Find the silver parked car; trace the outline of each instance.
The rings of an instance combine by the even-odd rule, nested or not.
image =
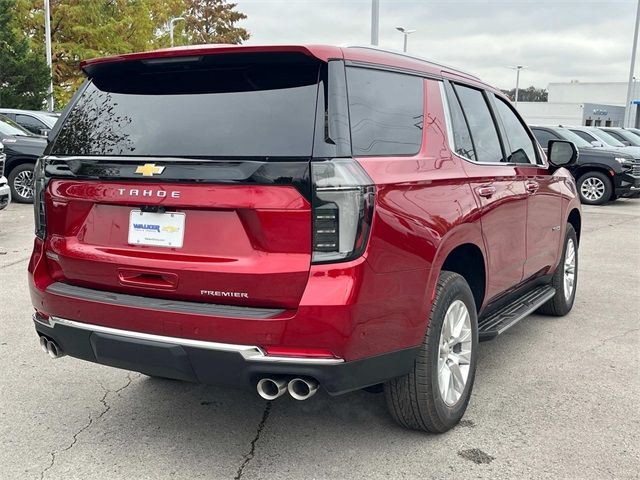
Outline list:
[[[640,147],[640,136],[632,131],[625,129],[617,127],[598,127],[598,128],[616,139],[620,142],[628,146],[633,146]]]
[[[640,147],[627,145],[618,140],[613,136],[598,127],[586,126],[565,126],[570,130],[581,137],[595,147],[599,147],[614,148],[621,152],[631,155],[635,159],[640,159]]]

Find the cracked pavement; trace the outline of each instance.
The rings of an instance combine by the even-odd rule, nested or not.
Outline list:
[[[321,393],[303,403],[285,397],[267,403],[254,393],[158,379],[65,357],[54,361],[40,351],[30,318],[31,310],[26,283],[26,265],[32,242],[32,207],[14,204],[0,214],[0,467],[0,479],[226,479],[465,478],[636,479],[640,468],[640,370],[640,200],[621,200],[605,207],[585,207],[577,298],[573,312],[565,318],[532,316],[494,341],[482,344],[473,398],[462,423],[454,430],[438,437],[398,428],[387,415],[383,395],[357,392],[334,398]]]

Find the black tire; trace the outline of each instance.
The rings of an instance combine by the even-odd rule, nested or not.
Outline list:
[[[607,203],[612,198],[613,192],[613,186],[611,181],[605,174],[598,171],[590,171],[585,173],[578,179],[577,186],[578,192],[581,202],[581,203],[591,205],[601,205]],[[601,182],[604,187],[601,195],[596,198],[588,198],[584,196],[582,189],[585,182]]]
[[[30,196],[26,196],[22,194],[22,189],[18,188],[15,183],[18,178],[22,178],[27,173],[31,173],[31,178],[33,178],[33,171],[36,165],[29,163],[19,165],[12,169],[8,176],[8,182],[11,190],[12,200],[21,203],[33,203],[33,189]]]
[[[555,295],[546,303],[539,308],[537,312],[541,314],[555,316],[563,316],[570,312],[574,304],[577,286],[579,266],[578,259],[578,245],[576,232],[571,224],[567,224],[562,257],[558,266],[555,271],[550,284],[556,289]],[[565,261],[567,254],[567,248],[570,241],[574,243],[575,254],[574,279],[571,295],[567,298],[565,291],[565,284],[564,280],[565,270]]]
[[[388,408],[395,421],[406,428],[435,433],[442,433],[454,427],[463,416],[469,401],[475,376],[478,343],[477,316],[473,295],[467,283],[461,275],[443,270],[439,276],[436,293],[426,334],[421,348],[412,370],[406,375],[388,381],[385,385],[385,396]],[[438,383],[438,365],[440,336],[445,315],[450,305],[457,300],[461,300],[465,305],[469,313],[471,328],[471,351],[467,381],[460,397],[452,406],[447,405],[442,398]]]

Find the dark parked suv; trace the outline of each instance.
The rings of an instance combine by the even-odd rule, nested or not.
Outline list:
[[[574,179],[563,166],[573,164],[578,153],[571,142],[549,141],[547,159],[506,96],[469,74],[412,57],[365,47],[299,46],[196,46],[93,60],[81,64],[88,79],[52,130],[50,144],[35,169],[35,247],[28,267],[35,325],[42,348],[55,358],[65,355],[161,377],[255,389],[269,401],[287,393],[299,400],[308,399],[320,388],[332,395],[383,384],[390,413],[402,426],[434,432],[446,431],[456,424],[467,408],[474,380],[479,340],[496,337],[533,312],[565,316],[572,308],[576,292],[581,215]]]
[[[37,159],[42,155],[47,144],[46,139],[32,134],[6,117],[0,115],[0,140],[4,145],[6,157],[5,170],[4,174],[7,178],[11,191],[12,199],[21,203],[31,203],[33,199],[33,172]]]
[[[548,141],[557,139],[572,141],[578,148],[580,155],[576,164],[568,168],[575,177],[581,202],[587,204],[600,205],[620,197],[640,195],[640,159],[635,159],[629,154],[618,149],[602,147],[595,147],[572,131],[564,127],[542,126],[530,126],[533,133],[541,145],[546,145]]]
[[[15,122],[25,129],[35,135],[46,136],[53,127],[59,118],[59,114],[55,112],[47,112],[27,110],[16,109],[0,108],[0,115],[3,115]]]

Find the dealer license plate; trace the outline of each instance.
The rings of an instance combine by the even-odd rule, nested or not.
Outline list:
[[[181,248],[183,245],[185,222],[186,215],[184,213],[174,212],[163,213],[143,212],[139,210],[132,210],[130,213],[128,237],[128,243],[134,245],[144,245],[175,248]]]

